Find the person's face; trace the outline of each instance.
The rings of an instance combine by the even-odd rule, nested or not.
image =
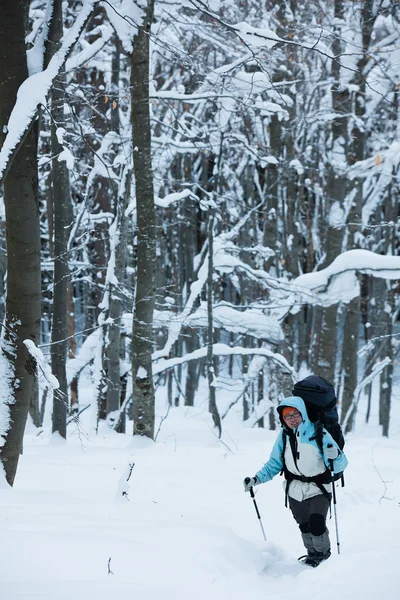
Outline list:
[[[300,412],[295,409],[292,410],[292,411],[285,414],[283,418],[287,426],[292,429],[296,428],[302,421],[302,417]]]

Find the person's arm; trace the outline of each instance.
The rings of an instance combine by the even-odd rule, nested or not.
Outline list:
[[[262,483],[272,480],[273,477],[281,472],[282,468],[283,468],[282,455],[284,445],[283,442],[283,434],[281,430],[271,452],[269,460],[265,463],[263,467],[256,473],[256,478]]]

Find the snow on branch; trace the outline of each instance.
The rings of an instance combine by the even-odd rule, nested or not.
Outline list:
[[[154,200],[156,206],[163,208],[167,208],[172,204],[184,199],[189,198],[200,201],[200,200],[190,189],[186,189],[182,191],[169,194],[163,198],[156,197]]]
[[[315,304],[326,307],[341,302],[348,303],[354,298],[358,296],[360,291],[357,273],[363,273],[374,277],[386,279],[400,279],[400,257],[380,255],[368,250],[354,249],[341,254],[327,267],[319,271],[305,274],[295,278],[294,283],[308,293],[312,290],[315,294]],[[306,298],[293,298],[293,304],[299,301],[306,302]],[[292,308],[292,313],[298,312],[299,306]]]
[[[67,382],[69,386],[83,369],[94,360],[96,349],[100,341],[100,328],[96,328],[85,340],[79,350],[76,356],[68,361],[66,369],[67,371]]]
[[[195,303],[207,281],[208,273],[208,266],[207,253],[201,266],[198,272],[198,279],[191,284],[189,297],[183,311],[170,320],[168,337],[163,349],[153,352],[153,360],[168,356],[174,344],[178,338],[182,327],[186,322],[187,318],[192,311]],[[261,204],[255,207],[250,211],[228,232],[223,233],[217,236],[214,241],[214,257],[227,242],[233,240],[239,233],[241,229],[254,212],[260,208]]]
[[[137,32],[139,27],[143,24],[145,13],[138,3],[133,0],[104,0],[103,2],[108,18],[118,37],[125,51],[129,54],[133,51],[133,39]]]
[[[256,28],[244,21],[235,25],[232,27],[240,39],[250,47],[263,48],[271,48],[279,42],[283,42],[285,41],[269,28]]]
[[[56,377],[52,373],[51,368],[48,363],[40,349],[38,348],[32,340],[26,339],[23,342],[27,349],[30,355],[34,360],[38,368],[42,374],[49,388],[53,390],[59,389],[59,383]]]
[[[284,337],[283,332],[277,320],[264,314],[263,310],[257,309],[245,308],[245,310],[224,305],[218,305],[213,308],[213,323],[214,327],[219,328],[236,333],[250,335],[260,339],[266,340],[271,343],[277,344],[284,342]],[[207,307],[205,302],[202,302],[199,308],[192,314],[188,317],[187,324],[192,327],[206,327],[207,323]]]
[[[389,357],[385,357],[383,360],[373,366],[371,373],[367,376],[359,383],[355,389],[353,394],[353,398],[352,402],[345,415],[342,424],[343,430],[345,430],[352,413],[357,407],[362,390],[370,383],[391,363],[391,359]]]
[[[82,7],[73,25],[63,37],[60,49],[54,54],[45,70],[34,74],[27,78],[21,85],[17,93],[16,103],[11,113],[7,127],[7,134],[0,152],[0,184],[2,183],[17,151],[37,114],[38,106],[46,104],[47,95],[55,79],[59,73],[74,45],[83,30],[97,0],[82,0]]]
[[[213,345],[213,356],[226,356],[239,355],[243,356],[260,355],[268,358],[277,364],[286,372],[293,374],[294,370],[282,355],[273,352],[266,348],[253,348],[231,347],[221,343],[217,343]],[[192,360],[197,360],[206,356],[207,352],[207,347],[203,347],[183,356],[169,359],[160,359],[153,367],[153,375],[157,374],[176,366]]]
[[[357,178],[364,179],[363,188],[363,192],[364,202],[362,210],[362,225],[366,227],[371,216],[379,205],[389,186],[392,182],[398,170],[400,161],[400,143],[396,138],[386,150],[383,149],[377,154],[364,160],[358,161],[347,170],[347,178],[351,181]]]
[[[67,72],[71,70],[79,68],[90,60],[106,45],[113,35],[113,28],[105,23],[97,28],[101,35],[92,43],[85,43],[83,50],[67,60],[65,67]]]
[[[54,8],[54,0],[48,0],[45,12],[42,19],[37,19],[37,30],[36,26],[28,37],[25,42],[30,43],[34,42],[33,46],[26,52],[28,69],[29,76],[42,71],[43,67],[46,48],[46,42],[48,38],[50,24]]]

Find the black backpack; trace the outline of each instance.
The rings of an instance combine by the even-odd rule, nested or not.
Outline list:
[[[300,381],[295,384],[292,391],[293,395],[302,398],[305,403],[308,417],[312,422],[316,424],[316,440],[322,452],[322,428],[325,428],[336,442],[341,450],[344,448],[345,442],[343,434],[338,418],[338,414],[336,406],[337,401],[334,389],[331,383],[319,376],[311,375]]]

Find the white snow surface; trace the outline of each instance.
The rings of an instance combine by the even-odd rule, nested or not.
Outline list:
[[[276,432],[255,428],[245,428],[240,421],[240,406],[224,420],[224,434],[221,442],[215,437],[205,403],[203,407],[171,409],[160,430],[156,443],[110,431],[105,423],[101,423],[98,436],[91,436],[88,412],[82,413],[80,427],[70,424],[68,442],[37,431],[29,422],[14,488],[0,487],[0,521],[2,536],[0,559],[0,600],[103,600],[144,597],[148,600],[242,600],[248,598],[275,600],[310,600],[321,596],[326,600],[399,600],[397,571],[400,558],[399,526],[400,474],[400,429],[398,420],[391,426],[392,439],[380,438],[378,425],[362,428],[363,413],[355,435],[348,437],[346,449],[350,464],[346,474],[346,488],[337,488],[341,555],[336,553],[334,520],[328,521],[334,548],[332,558],[315,570],[296,561],[303,552],[299,531],[284,503],[281,477],[259,487],[256,496],[267,538],[264,543],[252,501],[242,488],[243,477],[254,474],[267,458],[276,437]],[[157,425],[166,413],[166,395],[160,393],[157,405]],[[371,418],[377,423],[377,409]],[[393,405],[398,414],[398,398]]]

